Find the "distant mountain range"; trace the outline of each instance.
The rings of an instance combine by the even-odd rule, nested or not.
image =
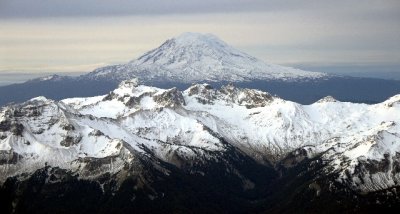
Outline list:
[[[283,98],[305,104],[313,103],[323,97],[330,95],[341,101],[372,103],[381,102],[400,92],[400,81],[368,78],[359,78],[330,75],[323,73],[305,71],[298,69],[276,65],[264,62],[237,50],[210,34],[186,33],[168,40],[159,47],[146,53],[137,59],[126,64],[101,67],[92,72],[76,77],[72,77],[53,75],[43,78],[36,79],[20,84],[16,84],[0,87],[0,105],[4,105],[10,102],[21,102],[34,97],[43,96],[53,99],[58,100],[70,97],[81,97],[101,95],[117,87],[120,81],[138,77],[143,84],[164,88],[177,87],[182,90],[194,83],[208,83],[216,87],[232,82],[241,87],[252,88],[268,91]]]
[[[72,98],[56,101],[41,97],[34,98],[24,103],[6,106],[0,109],[0,209],[6,213],[60,213],[125,213],[129,212],[150,213],[294,213],[383,212],[399,209],[400,155],[400,95],[394,96],[384,102],[372,105],[340,102],[332,97],[325,97],[311,105],[303,105],[282,99],[263,91],[235,87],[232,83],[215,90],[210,84],[194,84],[182,92],[176,88],[162,89],[139,84],[137,79],[124,81],[114,90],[104,95],[85,98]],[[64,80],[53,75],[52,81]]]

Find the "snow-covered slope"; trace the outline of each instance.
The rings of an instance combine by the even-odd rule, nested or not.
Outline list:
[[[156,81],[160,82],[165,81],[185,83],[190,83],[202,81],[229,81],[234,82],[256,80],[270,80],[274,79],[285,80],[292,80],[313,79],[326,77],[327,75],[323,73],[312,72],[266,63],[235,49],[211,34],[188,33],[184,33],[179,36],[168,40],[159,47],[144,54],[137,59],[122,65],[109,66],[97,69],[81,78],[94,79],[115,78],[120,81],[136,77],[146,82]]]
[[[154,155],[158,158],[179,167],[184,162],[206,162],[234,148],[262,164],[275,164],[292,152],[303,148],[309,158],[320,156],[327,164],[324,172],[337,175],[337,180],[347,184],[352,188],[366,192],[389,188],[400,182],[399,158],[400,146],[400,95],[395,96],[382,103],[371,105],[340,102],[330,97],[310,105],[302,105],[275,97],[266,92],[227,85],[217,90],[206,84],[196,84],[182,92],[175,88],[163,89],[141,85],[134,79],[122,82],[118,88],[106,95],[88,98],[71,98],[57,102],[41,97],[36,98],[22,104],[2,108],[0,112],[0,169],[2,173],[1,181],[7,177],[36,170],[46,164],[80,172],[90,177],[93,173],[87,171],[88,159],[114,158],[103,167],[103,171],[114,173],[122,169],[127,160],[133,160],[140,156]]]

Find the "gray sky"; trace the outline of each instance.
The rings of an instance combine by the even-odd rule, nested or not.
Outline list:
[[[84,0],[0,0],[0,79],[11,81],[23,80],[26,73],[40,74],[70,72],[88,72],[97,67],[109,64],[124,63],[137,57],[146,51],[156,47],[167,39],[186,31],[212,33],[233,46],[261,59],[273,63],[323,69],[330,66],[341,68],[356,66],[376,68],[389,65],[391,72],[397,72],[400,64],[400,0],[338,0],[334,1],[294,0],[204,0],[199,1],[189,0]],[[13,77],[10,75],[19,73]]]
[[[40,17],[81,16],[101,16],[136,15],[183,14],[206,13],[215,13],[242,12],[246,11],[255,12],[268,12],[283,11],[306,10],[330,10],[334,7],[358,7],[362,10],[364,7],[355,1],[337,1],[333,4],[331,1],[311,0],[294,0],[290,1],[286,0],[203,0],[199,1],[195,0],[104,0],[71,0],[67,1],[63,0],[2,0],[0,11],[1,17],[10,18],[19,18],[23,17],[30,18]],[[365,1],[369,8],[383,5],[377,1]],[[391,6],[396,5],[396,1],[388,1],[383,7],[391,8]]]

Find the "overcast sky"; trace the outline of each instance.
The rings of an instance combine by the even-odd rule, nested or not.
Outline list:
[[[256,57],[273,63],[313,68],[357,66],[378,68],[382,66],[389,66],[394,71],[398,71],[400,60],[400,0],[338,0],[334,1],[292,0],[203,0],[199,1],[189,0],[84,0],[0,0],[0,85],[2,79],[10,82],[22,79],[25,73],[41,74],[67,72],[88,72],[99,66],[126,62],[139,56],[146,51],[156,47],[167,39],[188,31],[212,33],[233,46]]]

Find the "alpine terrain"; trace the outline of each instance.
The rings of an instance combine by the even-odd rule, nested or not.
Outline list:
[[[335,96],[338,100],[362,103],[376,103],[381,102],[394,95],[400,93],[400,81],[368,78],[360,78],[330,75],[323,73],[305,71],[264,62],[240,51],[235,49],[211,34],[185,33],[168,40],[159,47],[144,54],[136,59],[124,64],[108,66],[96,69],[92,72],[76,77],[71,77],[54,75],[29,81],[23,83],[0,87],[0,106],[12,102],[21,102],[34,97],[43,96],[53,99],[58,100],[70,97],[84,97],[104,94],[118,86],[121,81],[138,78],[146,85],[164,88],[176,87],[182,91],[193,83],[208,83],[215,87],[219,87],[232,82],[241,87],[248,88],[255,88],[268,91],[283,98],[305,104],[311,104],[328,95]]]
[[[242,88],[229,84],[216,88],[206,83],[194,84],[182,91],[177,88],[164,89],[139,84],[138,79],[125,80],[114,90],[104,95],[84,98],[70,98],[56,101],[40,96],[22,103],[3,106],[0,111],[0,210],[4,213],[124,213],[130,212],[155,213],[319,213],[392,211],[400,208],[400,95],[396,95],[381,103],[371,104],[341,102],[332,97],[326,97],[308,105],[302,105],[259,90]],[[199,35],[189,34],[167,42],[159,48],[125,65],[104,68],[79,78],[110,78],[115,74],[116,81],[151,72],[149,68],[158,68],[156,72],[143,81],[149,81],[160,76],[189,83],[202,80],[201,69],[206,71],[203,77],[210,81],[218,81],[224,78],[246,81],[255,78],[298,80],[327,78],[326,74],[305,72],[278,66],[268,65],[240,52],[226,48],[225,44],[207,35],[207,42],[198,42]],[[224,57],[220,60],[200,54],[194,49],[180,45],[188,43],[201,47],[209,56]],[[191,63],[191,54],[202,60]],[[216,76],[212,69],[218,68],[224,70]],[[249,68],[250,61],[255,67]]]

